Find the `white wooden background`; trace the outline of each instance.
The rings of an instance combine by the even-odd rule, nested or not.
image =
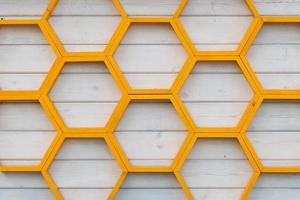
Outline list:
[[[236,64],[231,62],[204,62],[197,65],[179,94],[199,127],[235,126],[252,96],[252,92]],[[116,60],[133,88],[166,88],[170,86],[186,57],[184,50],[169,25],[132,25],[115,55]],[[121,145],[131,161],[137,165],[168,165],[174,157],[186,133],[185,128],[169,103],[133,103],[128,108],[116,131]],[[238,199],[251,174],[251,169],[237,141],[228,139],[200,139],[196,144],[181,171],[195,198],[203,200],[231,200]],[[73,127],[89,126],[94,127],[103,125],[120,97],[120,93],[102,63],[78,64],[67,64],[50,95],[68,126]],[[66,141],[50,169],[51,174],[66,200],[83,200],[105,199],[120,173],[118,166],[102,140],[80,139],[72,139]],[[14,90],[37,89],[54,60],[54,55],[36,26],[2,26],[0,30],[0,89],[5,90]],[[14,103],[8,102],[0,104],[0,153],[1,165],[23,164],[28,165],[38,163],[55,133],[38,103]],[[242,0],[191,0],[181,18],[190,37],[199,50],[220,50],[236,48],[251,20],[251,16]],[[300,89],[300,28],[298,24],[277,24],[264,27],[248,53],[247,58],[263,84],[267,88]],[[296,166],[300,164],[300,107],[298,102],[264,102],[247,133],[263,163],[267,165]],[[87,51],[103,49],[120,18],[109,0],[61,0],[50,21],[67,50],[72,51]],[[182,200],[184,196],[173,174],[129,174],[117,195],[117,199],[136,200]],[[0,173],[0,200],[49,200],[53,198],[47,186],[40,175],[36,173]],[[248,199],[255,200],[291,200],[300,199],[300,175],[295,174],[283,175],[277,174],[269,175],[263,174]],[[30,18],[39,17],[47,5],[48,0],[0,0],[0,18]],[[179,0],[120,0],[130,15],[169,15],[175,10]],[[296,0],[253,0],[262,15],[300,15],[300,2]]]

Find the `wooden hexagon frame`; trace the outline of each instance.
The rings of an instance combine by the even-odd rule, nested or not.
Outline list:
[[[239,56],[225,56],[207,55],[205,56],[201,55],[193,57],[193,61],[189,62],[190,63],[183,67],[180,73],[175,82],[176,85],[173,89],[173,93],[177,98],[186,116],[192,125],[194,132],[211,132],[212,134],[215,132],[224,132],[222,133],[238,132],[243,129],[244,123],[248,116],[252,111],[257,99],[259,95],[259,88],[256,84],[256,80],[252,78],[254,75],[249,72]],[[196,62],[209,62],[211,61],[215,61],[219,62],[224,61],[229,61],[236,62],[239,68],[253,92],[253,96],[243,115],[235,127],[219,127],[215,128],[209,127],[197,127],[184,105],[181,101],[179,95],[181,89],[184,83],[189,76],[195,66]]]
[[[123,172],[112,192],[109,199],[113,199],[128,172],[157,172],[168,173],[173,172],[186,195],[187,199],[193,199],[193,198],[181,175],[179,170],[193,146],[197,138],[234,138],[238,140],[248,159],[254,171],[253,175],[248,184],[241,198],[246,200],[260,173],[300,173],[300,167],[264,167],[247,137],[245,133],[252,119],[259,108],[263,100],[268,99],[284,100],[293,99],[300,99],[300,90],[265,90],[257,78],[246,58],[246,54],[260,29],[264,23],[300,23],[300,17],[293,17],[285,16],[281,17],[267,16],[261,17],[251,0],[244,0],[250,10],[254,18],[248,30],[236,51],[212,51],[204,52],[196,50],[180,22],[179,17],[188,1],[189,0],[182,0],[176,12],[170,17],[129,17],[118,0],[111,0],[121,15],[121,20],[107,46],[103,52],[66,52],[56,35],[48,20],[58,1],[59,0],[51,0],[42,17],[38,19],[0,19],[0,26],[19,25],[36,25],[40,28],[53,50],[55,51],[57,58],[39,90],[35,91],[0,91],[0,101],[24,101],[39,102],[57,131],[57,135],[45,154],[38,166],[1,166],[0,171],[5,172],[41,172],[45,180],[48,184],[55,198],[61,200],[63,199],[52,179],[48,172],[48,168],[59,150],[63,142],[67,138],[101,138],[105,140],[110,150],[114,155],[120,165]],[[197,60],[211,61],[226,61],[231,60],[237,62],[254,92],[254,96],[249,106],[236,128],[197,128],[180,100],[178,93],[191,70],[194,64]],[[146,100],[153,101],[162,99],[171,101],[188,130],[188,136],[174,161],[170,167],[134,167],[130,165],[126,156],[122,151],[113,134],[115,128],[131,100]],[[133,90],[128,84],[121,71],[116,64],[112,56],[131,23],[169,23],[184,47],[188,53],[188,59],[170,89],[145,89]],[[64,62],[93,62],[100,61],[105,63],[114,80],[122,91],[123,95],[117,107],[110,118],[106,126],[102,128],[70,128],[66,127],[48,95],[63,66]]]
[[[110,137],[116,148],[119,154],[126,166],[129,172],[173,172],[184,151],[187,147],[190,142],[192,135],[190,124],[177,101],[174,97],[173,95],[128,95],[129,98],[127,102],[127,106],[131,101],[140,102],[146,101],[149,102],[166,102],[171,103],[173,107],[176,111],[179,117],[183,122],[186,128],[187,135],[186,136],[181,146],[181,147],[172,162],[170,166],[133,166],[124,152],[117,139],[113,132],[110,132]]]
[[[108,199],[113,199],[117,193],[119,188],[124,180],[127,174],[127,170],[123,162],[114,147],[108,136],[108,134],[102,133],[88,133],[84,134],[76,133],[65,133],[58,139],[57,143],[53,149],[47,160],[44,164],[42,171],[41,169],[41,174],[42,174],[50,189],[54,195],[56,199],[61,200],[65,199],[63,197],[51,176],[49,172],[49,168],[53,162],[56,156],[63,144],[66,139],[71,139],[69,138],[77,139],[84,138],[84,139],[88,138],[97,139],[103,139],[105,142],[108,148],[112,154],[119,165],[122,171],[115,185],[109,195]]]
[[[183,189],[189,200],[190,199],[194,199],[192,194],[189,190],[180,171],[184,163],[192,149],[194,145],[199,138],[212,138],[216,139],[221,138],[226,138],[233,139],[237,140],[240,146],[249,162],[249,163],[253,170],[253,172],[240,198],[241,199],[247,199],[250,193],[252,188],[255,184],[260,174],[260,172],[256,162],[254,159],[243,138],[239,133],[231,133],[224,136],[224,133],[221,132],[212,134],[208,132],[207,133],[203,132],[199,133],[194,134],[190,144],[184,153],[184,154],[176,167],[175,172],[174,170],[175,175],[182,186]]]

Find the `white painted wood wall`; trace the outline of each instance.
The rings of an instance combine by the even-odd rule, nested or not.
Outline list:
[[[198,126],[235,126],[252,96],[252,91],[235,63],[227,62],[206,62],[197,64],[182,90],[180,95]],[[168,25],[134,25],[130,29],[115,55],[117,61],[132,87],[139,88],[166,88],[170,86],[186,57],[184,50]],[[135,165],[166,165],[173,159],[185,135],[185,128],[169,103],[133,103],[128,108],[115,133],[129,158]],[[241,149],[235,140],[225,139],[200,139],[196,144],[182,169],[182,173],[196,199],[207,200],[237,200],[251,174],[251,169]],[[120,97],[120,93],[103,65],[98,63],[89,64],[67,64],[51,93],[51,97],[68,126],[73,127],[91,126],[102,126]],[[51,174],[66,200],[83,200],[105,199],[121,171],[102,140],[80,139],[66,140],[50,169]],[[0,89],[5,90],[15,90],[37,89],[55,58],[53,53],[36,27],[4,26],[0,28]],[[38,163],[55,132],[38,103],[17,103],[7,102],[0,104],[0,157],[1,165],[22,164],[29,165]],[[264,102],[250,126],[247,134],[265,165],[300,166],[300,107],[299,102]],[[300,24],[280,24],[265,26],[255,41],[247,56],[258,77],[266,88],[300,89]],[[199,50],[212,50],[235,49],[251,20],[251,16],[242,0],[191,0],[181,18],[191,39]],[[109,0],[61,0],[50,21],[67,50],[74,51],[102,50],[120,18]],[[137,200],[182,200],[184,196],[174,176],[170,174],[129,174],[116,199]],[[36,173],[0,173],[0,200],[49,200],[53,198],[47,186],[40,175]],[[295,174],[283,175],[261,175],[249,199],[254,200],[291,200],[300,199],[300,175]],[[0,18],[30,18],[39,17],[47,5],[48,0],[0,0]],[[131,15],[169,15],[175,10],[179,0],[121,0],[127,12]],[[263,15],[300,15],[300,1],[254,0],[258,10]]]

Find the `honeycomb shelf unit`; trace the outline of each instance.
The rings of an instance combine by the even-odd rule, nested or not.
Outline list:
[[[241,197],[246,200],[261,173],[300,173],[300,167],[292,167],[264,166],[247,136],[246,131],[251,121],[264,100],[300,100],[300,90],[264,89],[247,60],[246,55],[256,36],[265,23],[300,23],[300,17],[261,16],[251,0],[244,0],[254,18],[237,49],[233,51],[198,51],[192,43],[179,18],[189,0],[182,0],[173,16],[167,17],[154,16],[150,17],[132,17],[127,14],[118,0],[111,0],[121,17],[121,19],[104,51],[98,52],[70,52],[65,49],[48,20],[59,0],[51,0],[42,17],[38,19],[0,19],[0,26],[38,26],[56,55],[56,59],[39,90],[29,91],[0,91],[0,101],[19,101],[38,102],[42,107],[55,128],[57,133],[38,166],[0,166],[0,172],[40,172],[44,178],[56,199],[60,200],[64,199],[48,171],[50,165],[66,138],[100,138],[104,140],[123,171],[108,199],[113,199],[128,173],[174,173],[184,192],[187,199],[194,199],[187,186],[180,170],[195,142],[199,138],[229,138],[236,139],[241,146],[253,170],[253,174]],[[180,98],[179,92],[197,61],[232,61],[236,62],[253,91],[253,97],[238,124],[234,127],[220,127],[214,128],[197,127]],[[114,134],[114,130],[131,101],[164,101],[171,102],[187,129],[188,133],[176,157],[170,166],[133,166],[121,148]],[[123,37],[133,23],[165,23],[171,26],[187,53],[187,58],[178,75],[170,88],[166,89],[134,89],[128,83],[113,56]],[[103,62],[121,91],[122,97],[105,126],[98,128],[83,127],[79,128],[71,128],[66,125],[50,98],[49,93],[66,62]]]

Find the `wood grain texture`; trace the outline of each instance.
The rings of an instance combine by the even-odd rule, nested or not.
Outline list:
[[[135,174],[134,173],[128,175],[120,189],[119,193],[117,194],[116,199],[145,199],[157,199],[161,200],[166,199],[176,199],[180,200],[185,198],[184,194],[179,185],[174,175],[172,174],[146,173],[148,174],[143,173]]]
[[[197,126],[202,127],[232,127],[236,126],[247,107],[253,95],[253,93],[247,81],[241,71],[238,65],[234,62],[198,62],[194,67],[192,72],[187,79],[180,92],[180,96],[183,102]]]
[[[181,170],[181,172],[188,187],[192,189],[191,191],[196,199],[202,199],[204,196],[208,199],[238,199],[252,174],[253,170],[250,165],[237,141],[233,139],[198,139],[187,158]],[[212,152],[208,154],[204,154],[207,152]]]
[[[254,147],[256,147],[256,151],[263,163],[267,166],[275,165],[280,166],[296,166],[300,163],[299,161],[300,157],[298,147],[299,139],[299,130],[297,121],[300,115],[298,114],[299,110],[299,102],[282,101],[282,102],[267,101],[262,104],[260,109],[253,120],[250,126],[247,134]]]
[[[73,195],[76,194],[78,199],[84,198],[93,199],[106,199],[120,176],[122,171],[116,162],[103,139],[67,139],[63,145],[60,151],[51,165],[49,171],[52,177],[65,199],[73,199]],[[82,156],[82,151],[85,152]]]
[[[253,94],[243,75],[235,63],[227,62],[201,62],[196,64],[180,93],[181,98],[197,125],[201,127],[232,127],[239,121]],[[114,57],[131,86],[137,88],[169,88],[188,56],[170,26],[159,24],[135,24],[130,27]],[[65,121],[69,126],[78,127],[86,126],[93,127],[103,126],[120,98],[120,92],[102,63],[74,63],[66,65],[49,95]],[[130,104],[115,133],[132,163],[139,165],[165,165],[171,162],[186,134],[186,129],[169,103],[135,103]],[[238,200],[252,171],[237,141],[224,139],[205,139],[197,142],[182,169],[182,173],[196,199],[219,200]],[[50,171],[66,200],[85,200],[105,199],[111,190],[120,172],[120,168],[102,140],[67,140],[58,154]],[[0,26],[0,90],[21,90],[38,89],[56,57],[38,28],[34,26]],[[235,49],[253,18],[243,0],[190,0],[180,19],[197,49],[202,50],[218,50]],[[119,15],[109,0],[60,0],[49,21],[66,49],[70,51],[99,51],[103,50],[120,19]],[[37,164],[56,132],[37,103],[21,103],[9,102],[0,104],[0,164]],[[275,25],[265,24],[249,51],[247,58],[265,88],[298,89],[300,85],[299,50],[300,41],[298,24],[281,24]],[[264,102],[247,131],[247,135],[264,163],[270,165],[296,166],[300,164],[299,147],[299,109],[298,102]],[[173,175],[157,174],[129,174],[117,195],[117,199],[127,200],[144,199],[182,200],[184,196]],[[0,173],[0,199],[11,200],[49,200],[53,197],[40,174],[8,173]],[[251,194],[249,200],[292,200],[300,198],[299,175],[295,174],[283,175],[278,174],[268,175],[263,174]],[[36,18],[41,16],[48,4],[48,0],[0,0],[0,18]],[[130,16],[170,16],[177,8],[179,0],[157,0],[151,1],[129,0],[120,1]],[[261,15],[281,15],[298,16],[300,12],[299,1],[253,0]],[[133,138],[138,138],[138,142],[133,142]]]
[[[296,53],[299,51],[300,45],[299,47],[300,38],[297,33],[300,28],[297,23],[285,24],[278,23],[280,24],[265,24],[260,31],[258,35],[250,49],[247,55],[249,61],[254,70],[258,75],[259,80],[260,80],[265,88],[270,89],[296,89],[300,87],[299,66],[298,68],[299,58]]]

